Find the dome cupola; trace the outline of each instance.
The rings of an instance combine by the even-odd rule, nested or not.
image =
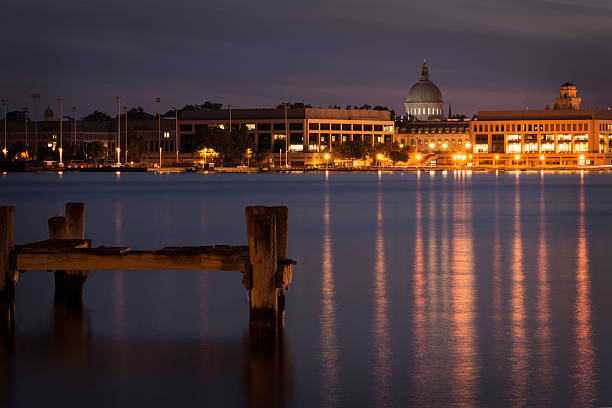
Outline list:
[[[429,68],[425,59],[422,67],[420,80],[412,86],[408,93],[405,104],[407,114],[419,120],[429,120],[442,119],[444,116],[444,105],[442,95],[439,89],[429,78]]]

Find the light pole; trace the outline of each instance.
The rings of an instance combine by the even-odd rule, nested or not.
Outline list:
[[[72,105],[71,110],[73,114],[73,123],[72,140],[73,146],[76,152],[77,139],[76,136],[76,126],[77,128],[76,117],[77,107]]]
[[[328,169],[329,168],[328,161],[330,157],[330,156],[327,152],[324,156],[326,160],[326,169]]]
[[[284,110],[285,131],[285,136],[286,144],[285,148],[286,152],[285,159],[285,167],[288,167],[288,153],[289,133],[288,124],[287,113],[288,105],[289,104],[285,103],[283,104]],[[331,147],[331,142],[330,145]]]
[[[60,108],[60,115],[59,119],[60,125],[60,145],[59,152],[60,166],[63,166],[63,104],[64,98],[62,97],[58,97],[58,101]]]
[[[175,114],[175,141],[176,161],[178,165],[179,159],[179,141],[178,122],[178,107],[174,106]]]
[[[34,144],[34,154],[36,157],[38,144],[37,121],[37,103],[40,98],[40,94],[36,93],[35,93],[31,95],[34,102],[34,139],[35,143]]]
[[[6,157],[8,152],[7,149],[7,124],[6,120],[7,112],[6,113],[7,107],[7,100],[2,98],[2,102],[4,110],[4,145],[3,152],[6,159]]]
[[[125,164],[127,167],[128,159],[128,114],[129,108],[126,106],[124,106],[125,118]]]
[[[232,105],[230,104],[228,104],[229,114],[229,130],[228,134],[231,136],[232,117]]]
[[[23,108],[24,114],[24,119],[25,139],[25,147],[26,159],[27,161],[28,151],[28,111],[29,111],[27,107],[25,107]]]
[[[116,142],[117,160],[117,164],[120,164],[120,133],[120,125],[121,103],[121,96],[116,96],[117,108],[118,108],[117,123],[117,137]]]
[[[161,136],[161,127],[160,108],[161,98],[157,97],[156,101],[158,105],[158,137],[159,157],[159,167],[161,170],[162,164],[162,157]]]

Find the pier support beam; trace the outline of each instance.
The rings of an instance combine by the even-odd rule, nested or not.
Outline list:
[[[15,286],[14,271],[11,270],[10,253],[14,246],[14,208],[9,206],[0,206],[0,316],[2,327],[2,336],[13,330],[14,314],[14,290]]]
[[[247,235],[250,253],[251,273],[247,280],[245,277],[246,286],[250,293],[250,321],[251,333],[256,337],[276,337],[284,327],[285,295],[287,283],[282,277],[286,275],[284,271],[277,270],[278,265],[277,261],[278,257],[287,257],[287,248],[288,212],[287,207],[246,206]]]
[[[66,217],[53,217],[49,219],[48,223],[50,239],[84,239],[85,219],[85,203],[66,203]],[[74,270],[59,270],[54,272],[55,282],[55,302],[63,303],[73,306],[82,306],[83,302],[83,288],[88,275],[88,271]]]

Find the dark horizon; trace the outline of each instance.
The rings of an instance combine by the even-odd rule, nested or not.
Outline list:
[[[446,113],[451,103],[453,113],[470,115],[485,109],[540,109],[552,104],[560,85],[568,80],[577,86],[585,108],[606,108],[612,104],[612,86],[603,68],[612,63],[612,53],[607,46],[612,30],[608,22],[612,14],[612,5],[602,0],[522,0],[483,5],[473,0],[454,1],[443,0],[433,5],[392,1],[372,3],[361,0],[290,4],[273,1],[257,4],[241,0],[200,2],[186,1],[178,9],[165,2],[103,2],[49,4],[38,0],[27,4],[8,3],[3,38],[11,40],[4,49],[5,65],[0,81],[1,97],[9,100],[8,111],[32,108],[31,93],[40,93],[39,118],[47,105],[57,112],[57,96],[64,97],[64,112],[76,104],[79,118],[97,109],[112,116],[116,113],[115,95],[122,95],[125,105],[156,112],[155,96],[162,98],[162,113],[176,105],[197,104],[208,100],[239,108],[273,107],[284,101],[303,102],[319,108],[331,105],[383,105],[403,115],[403,103],[410,87],[418,80],[423,58],[428,60],[431,78],[443,92]]]

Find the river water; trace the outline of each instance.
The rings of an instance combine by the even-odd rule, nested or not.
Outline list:
[[[245,244],[245,205],[288,205],[289,209],[289,256],[297,261],[287,299],[285,334],[277,344],[254,348],[248,337],[248,304],[240,273],[185,271],[91,271],[86,283],[84,311],[67,310],[53,303],[53,275],[45,271],[25,273],[16,290],[16,327],[14,339],[4,341],[1,353],[0,393],[4,406],[247,406],[585,406],[612,405],[612,352],[610,238],[612,227],[612,175],[583,173],[410,173],[210,174],[77,174],[8,173],[0,176],[0,203],[16,206],[16,243],[46,239],[48,218],[62,213],[66,201],[83,201],[87,204],[86,235],[94,244],[149,249],[181,245]]]

